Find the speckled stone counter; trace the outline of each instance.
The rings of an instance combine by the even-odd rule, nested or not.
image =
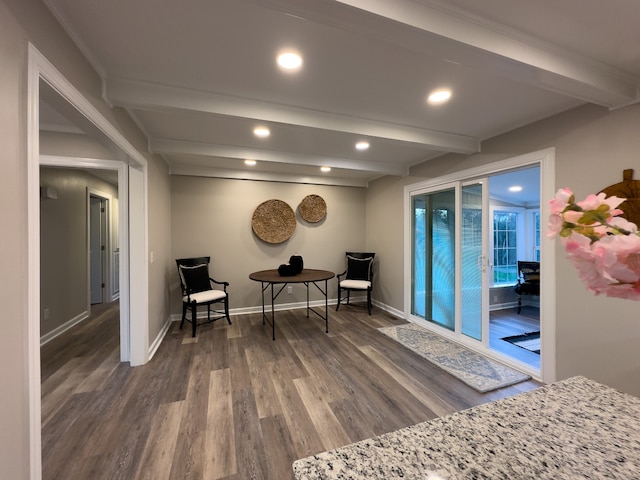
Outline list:
[[[295,480],[419,479],[423,480],[486,479],[555,479],[640,479],[640,399],[620,392],[582,377],[574,377],[535,390],[422,423],[294,462],[293,475]]]

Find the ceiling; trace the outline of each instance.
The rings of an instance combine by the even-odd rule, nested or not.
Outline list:
[[[405,0],[114,0],[107,1],[43,0],[102,77],[105,100],[128,111],[147,136],[149,150],[162,156],[174,174],[359,186],[384,175],[406,176],[410,167],[450,152],[467,154],[480,151],[483,140],[588,102],[614,109],[637,103],[640,81],[640,2],[631,0]],[[304,62],[300,71],[285,73],[276,66],[275,56],[285,47],[301,53]],[[434,107],[426,102],[427,93],[442,86],[452,90],[451,101]],[[256,138],[252,130],[259,125],[270,128],[269,138]],[[355,142],[365,140],[371,145],[367,151],[356,151]],[[245,166],[244,159],[257,160],[254,167]],[[320,166],[332,167],[329,173],[321,173]]]

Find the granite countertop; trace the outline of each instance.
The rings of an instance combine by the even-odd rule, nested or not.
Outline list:
[[[420,479],[424,480],[495,479],[640,479],[640,399],[582,377],[575,377],[534,390],[459,412],[296,461],[293,465],[293,475],[296,480]]]

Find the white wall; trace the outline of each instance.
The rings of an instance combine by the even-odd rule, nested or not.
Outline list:
[[[29,478],[29,417],[27,344],[28,340],[27,315],[27,246],[28,242],[27,213],[27,76],[28,42],[32,43],[140,152],[146,152],[146,140],[124,110],[113,109],[101,99],[101,80],[40,0],[0,0],[0,124],[0,178],[4,187],[0,190],[0,218],[2,222],[2,248],[0,252],[0,300],[3,306],[1,319],[3,333],[0,337],[0,406],[0,470],[2,478],[20,480]],[[159,253],[152,275],[156,268],[162,271],[150,281],[148,303],[154,316],[149,323],[149,337],[153,339],[168,316],[168,288],[165,284],[171,259],[169,254],[170,250],[168,167],[157,157],[146,154],[149,165],[149,177],[156,182],[149,189],[149,201],[164,207],[149,217],[149,246]]]
[[[212,256],[212,273],[214,278],[230,282],[230,310],[261,306],[260,284],[249,279],[249,274],[254,271],[277,268],[281,264],[286,263],[290,256],[297,253],[303,257],[305,267],[329,270],[341,274],[345,265],[345,251],[353,250],[360,251],[365,247],[365,192],[364,188],[300,185],[287,183],[247,181],[183,176],[171,176],[172,196],[172,244],[173,258],[203,256]],[[251,223],[253,212],[260,203],[271,199],[278,199],[287,203],[296,212],[297,222],[295,231],[290,239],[280,244],[268,244],[259,239],[252,231]],[[297,212],[298,205],[308,194],[318,194],[327,203],[327,214],[324,220],[315,224],[305,222]],[[179,313],[181,308],[177,270],[173,264],[172,313]],[[295,286],[293,295],[283,295],[279,301],[286,303],[303,301],[305,297],[303,286]],[[338,296],[335,280],[329,280],[330,298]],[[313,298],[319,298],[312,288]]]
[[[376,299],[395,308],[403,309],[403,245],[402,196],[405,185],[549,147],[555,147],[556,171],[555,180],[557,187],[568,186],[581,198],[622,180],[622,170],[635,167],[636,178],[640,178],[640,104],[611,112],[599,107],[587,105],[483,142],[481,155],[447,155],[414,167],[407,178],[385,177],[372,183],[367,193],[367,247],[382,252],[380,269],[384,271]],[[640,357],[637,346],[640,342],[640,306],[637,302],[595,296],[586,291],[558,243],[557,247],[556,300],[556,372],[559,379],[575,375],[584,375],[627,392],[640,396]]]
[[[0,2],[0,103],[0,173],[4,185],[0,190],[0,214],[2,234],[2,247],[0,251],[0,301],[3,311],[0,320],[2,331],[0,338],[0,405],[0,469],[3,477],[20,480],[28,478],[29,469],[28,442],[28,408],[26,368],[27,336],[27,276],[21,273],[27,270],[26,244],[26,221],[27,217],[26,174],[26,46],[21,29],[4,3]]]

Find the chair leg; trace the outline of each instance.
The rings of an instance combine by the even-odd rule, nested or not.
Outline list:
[[[196,303],[195,301],[191,303],[192,315],[192,337],[196,337],[197,319],[197,312]]]
[[[180,329],[182,329],[184,325],[186,318],[187,309],[187,305],[184,301],[183,303],[182,318],[180,325]]]
[[[518,296],[518,304],[517,313],[520,314],[522,306],[522,301],[521,296]]]
[[[368,312],[370,316],[371,314],[371,289],[367,290],[367,302]]]
[[[338,311],[341,303],[341,290],[339,286],[338,287],[338,296],[336,308],[336,311]]]
[[[229,298],[228,293],[227,295],[224,302],[225,311],[225,315],[227,319],[228,323],[228,324],[232,324],[231,319],[230,321],[228,302]]]

